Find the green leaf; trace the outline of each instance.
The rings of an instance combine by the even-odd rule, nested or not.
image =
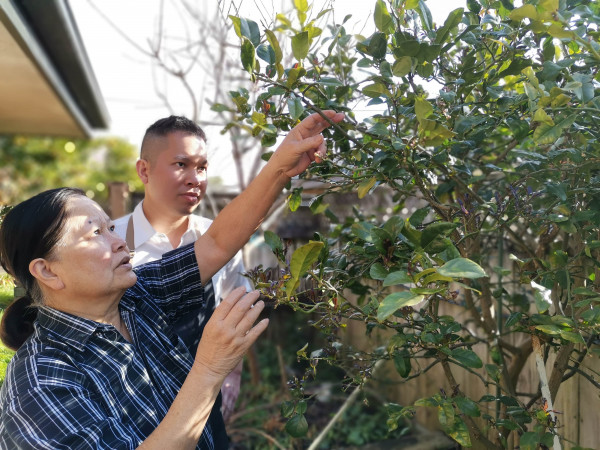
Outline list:
[[[394,25],[393,20],[383,0],[377,0],[375,7],[374,19],[377,29],[385,34],[389,34],[393,33],[394,29]]]
[[[546,186],[546,188],[547,192],[555,196],[563,202],[567,201],[567,195],[566,188],[565,184],[561,183],[556,184],[552,183],[551,183]]]
[[[428,117],[433,113],[433,108],[430,102],[429,102],[424,98],[418,96],[415,100],[415,113],[419,122]]]
[[[563,330],[560,330],[560,335],[563,339],[571,342],[584,344],[585,342],[583,338],[580,333]]]
[[[241,60],[243,68],[252,75],[254,69],[255,63],[255,48],[251,41],[245,37],[242,37],[241,52]]]
[[[533,140],[540,145],[553,144],[561,135],[563,129],[572,125],[576,118],[575,114],[570,116],[564,117],[555,120],[556,125],[552,126],[547,123],[543,123],[536,128],[533,135]]]
[[[309,8],[308,1],[306,0],[294,0],[294,5],[297,10],[301,12],[305,13],[307,12]]]
[[[509,18],[514,21],[520,21],[526,18],[533,20],[538,20],[538,14],[536,9],[534,5],[530,4],[527,4],[515,9],[509,14]]]
[[[475,352],[469,349],[463,348],[459,348],[452,350],[451,355],[452,358],[463,365],[470,368],[482,368],[483,366],[482,360],[479,357]]]
[[[554,122],[550,116],[545,112],[543,108],[538,108],[535,113],[533,117],[533,120],[538,122],[545,123],[550,125],[554,125]]]
[[[257,23],[251,20],[237,17],[230,15],[229,17],[232,21],[236,35],[243,40],[243,36],[250,40],[256,48],[260,43],[260,32]]]
[[[499,379],[501,372],[498,366],[494,364],[486,364],[485,367],[486,371],[490,377],[491,378],[496,381],[499,381]]]
[[[290,195],[288,198],[288,204],[290,211],[294,212],[298,209],[301,204],[302,199],[301,194],[301,190],[299,189],[295,189]]]
[[[383,321],[401,308],[409,306],[413,306],[421,302],[425,298],[421,295],[416,295],[409,291],[405,291],[401,292],[397,292],[390,294],[383,300],[379,306],[377,314],[377,320]]]
[[[293,95],[288,98],[287,102],[288,106],[288,110],[291,118],[295,121],[299,119],[304,111],[304,108],[302,104],[301,99]]]
[[[373,98],[376,98],[382,95],[389,95],[390,93],[388,89],[381,83],[376,83],[365,86],[361,89],[363,94]]]
[[[432,31],[433,25],[433,21],[431,13],[424,0],[419,0],[417,10],[421,19],[421,22],[424,29],[429,32]]]
[[[457,406],[459,410],[468,416],[473,417],[478,417],[481,415],[479,407],[474,401],[468,398],[462,397],[454,397],[453,400]]]
[[[553,325],[536,325],[535,328],[540,331],[541,331],[546,334],[551,335],[556,335],[560,334],[561,330],[559,326]]]
[[[309,35],[307,31],[305,31],[297,34],[291,38],[292,51],[294,56],[298,61],[302,61],[307,56],[309,49]]]
[[[324,246],[323,242],[310,241],[308,244],[300,247],[293,253],[290,265],[290,278],[285,285],[285,291],[288,297],[289,298],[297,288],[300,282],[300,278],[318,259],[320,253]]]
[[[300,247],[293,253],[290,265],[290,274],[292,278],[299,279],[318,259],[320,253],[324,246],[324,242],[312,241]]]
[[[269,43],[273,49],[275,54],[275,60],[276,64],[281,62],[283,57],[281,49],[278,41],[274,33],[270,30],[266,29],[265,32],[267,39]]]
[[[395,368],[401,377],[406,378],[410,374],[411,368],[411,362],[409,353],[405,350],[395,354],[393,358]]]
[[[561,24],[557,23],[553,23],[548,27],[547,31],[552,37],[560,39],[574,39],[575,33],[571,31],[565,29]]]
[[[295,407],[294,402],[290,401],[284,401],[281,405],[280,409],[282,417],[290,417],[293,413],[295,409]]]
[[[359,184],[358,189],[357,187],[358,198],[360,199],[364,198],[371,189],[375,184],[377,180],[375,179],[377,178],[373,177],[372,178],[365,180]]]
[[[384,287],[397,285],[402,284],[406,284],[414,282],[409,275],[404,271],[395,271],[388,274],[385,278],[383,282]]]
[[[446,433],[460,445],[464,447],[470,447],[472,446],[468,429],[464,421],[459,417],[455,417],[455,420],[452,426],[446,429]]]
[[[457,27],[461,21],[463,16],[464,10],[463,8],[459,8],[452,11],[448,16],[444,24],[437,32],[435,41],[437,44],[441,44],[445,42],[453,29]]]
[[[285,427],[285,431],[291,436],[295,438],[299,438],[305,436],[308,430],[308,424],[306,419],[304,415],[301,414],[293,416],[286,424]]]
[[[412,67],[412,58],[409,56],[402,56],[395,61],[392,67],[392,73],[394,76],[401,77],[407,75],[411,73]]]
[[[283,244],[280,237],[275,233],[271,231],[268,230],[264,232],[264,240],[274,253],[278,253],[276,252],[279,251],[283,250]]]
[[[372,242],[371,232],[374,227],[371,223],[365,222],[358,222],[351,225],[351,230],[354,235],[363,241]]]
[[[213,103],[215,104],[212,104],[210,109],[213,111],[218,112],[233,111],[229,107],[223,104],[217,103]]]
[[[535,432],[525,432],[520,438],[520,450],[536,450],[540,439],[539,433]]]
[[[266,116],[260,112],[254,111],[251,116],[252,121],[257,124],[262,126],[265,125],[266,125]]]
[[[388,276],[388,272],[381,263],[374,263],[370,268],[370,276],[372,279],[379,280],[383,280]]]
[[[374,58],[378,59],[382,59],[386,56],[387,50],[387,36],[383,33],[376,32],[371,36],[367,49],[367,53]]]
[[[447,263],[437,269],[437,272],[442,275],[454,278],[462,278],[475,279],[487,276],[484,270],[476,263],[466,258],[457,258],[447,262]]]
[[[422,232],[421,241],[421,245],[424,249],[430,243],[437,237],[441,235],[446,235],[450,232],[457,228],[458,224],[451,223],[445,222],[438,222],[427,226]]]

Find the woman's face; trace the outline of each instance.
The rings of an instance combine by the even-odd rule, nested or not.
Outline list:
[[[52,269],[60,278],[64,285],[64,294],[75,295],[82,299],[89,297],[93,299],[100,299],[104,296],[122,295],[125,290],[135,284],[137,278],[129,261],[129,253],[125,241],[116,234],[109,218],[97,203],[84,196],[76,196],[68,200],[67,207],[67,217],[63,232],[63,236],[52,255]]]

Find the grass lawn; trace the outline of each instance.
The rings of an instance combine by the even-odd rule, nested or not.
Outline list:
[[[1,318],[3,311],[12,300],[13,298],[13,285],[8,280],[4,278],[0,278],[0,318]],[[0,342],[0,387],[4,380],[7,365],[14,353],[13,351],[7,348]]]

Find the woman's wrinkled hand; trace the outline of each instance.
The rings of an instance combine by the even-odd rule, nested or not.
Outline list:
[[[209,374],[222,381],[236,366],[249,348],[266,328],[268,324],[268,319],[264,319],[254,325],[264,307],[264,302],[260,301],[255,303],[259,296],[258,290],[246,294],[245,288],[241,287],[232,291],[220,304],[215,310],[211,318],[206,325],[195,358],[195,365],[201,367]]]

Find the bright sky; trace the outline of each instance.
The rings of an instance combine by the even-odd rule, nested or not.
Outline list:
[[[145,129],[156,120],[171,114],[156,92],[152,73],[161,85],[164,79],[157,70],[153,70],[150,58],[142,53],[132,42],[147,50],[149,41],[156,36],[161,0],[71,0],[70,4],[96,77],[107,106],[111,121],[111,127],[108,134],[123,137],[139,148]],[[372,20],[367,20],[375,6],[375,0],[333,0],[335,19],[339,24],[348,13],[353,16],[346,24],[346,30],[368,36],[375,30]],[[211,176],[220,175],[226,185],[236,185],[228,149],[221,148],[228,145],[228,140],[219,135],[222,126],[202,126],[208,135]],[[189,14],[177,7],[178,2],[174,0],[164,0],[167,12],[164,22],[165,35],[186,42],[186,31],[191,36],[197,35],[189,21]],[[262,5],[282,5],[274,12],[287,12],[291,10],[292,0],[278,1],[242,0],[240,15],[254,20],[260,24]],[[167,95],[175,114],[190,116],[192,109],[189,96],[171,81]],[[435,22],[441,24],[451,10],[464,5],[465,0],[426,0]],[[196,9],[212,17],[216,0],[187,0]],[[192,87],[199,97],[211,97],[199,73],[193,80]],[[126,35],[130,42],[103,18],[102,13]],[[201,116],[210,118],[209,106],[204,104]],[[222,4],[230,4],[231,0],[218,0]],[[324,0],[316,0],[314,4],[323,4]]]

